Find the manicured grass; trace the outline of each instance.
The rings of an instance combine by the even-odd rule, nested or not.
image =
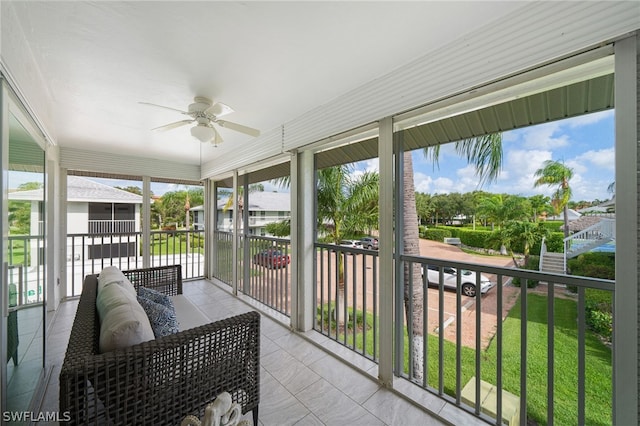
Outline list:
[[[179,254],[183,254],[187,253],[187,245],[184,236],[169,235],[167,236],[163,235],[162,238],[154,238],[152,242],[151,251],[152,255]],[[204,249],[198,245],[202,238],[192,236],[190,240],[189,253],[204,253]]]
[[[574,300],[556,299],[554,313],[555,319],[554,336],[554,423],[559,424],[577,424],[577,379],[578,375],[577,356],[578,340],[577,323],[577,305]],[[527,353],[527,377],[528,411],[530,419],[540,424],[546,424],[547,396],[548,392],[547,383],[547,297],[531,294],[528,296]],[[601,342],[595,334],[587,331],[585,346],[586,359],[585,374],[585,388],[586,424],[593,425],[611,424],[612,396],[612,354],[610,349]],[[519,299],[504,323],[503,334],[503,381],[505,389],[518,395],[520,386],[520,313],[521,307]],[[494,341],[485,353],[488,361],[482,375],[484,380],[491,381],[495,376],[496,345]]]
[[[554,423],[561,425],[577,424],[577,309],[575,300],[555,299],[554,356]],[[527,350],[527,378],[528,420],[537,424],[547,424],[547,396],[549,392],[547,385],[547,332],[547,297],[529,293],[528,297]],[[586,425],[611,425],[612,395],[612,351],[601,342],[595,334],[586,331],[585,391]],[[503,324],[503,389],[520,396],[520,367],[521,363],[520,344],[521,338],[520,301],[518,301]],[[443,344],[443,387],[445,393],[454,396],[456,387],[456,344],[445,340]],[[439,389],[439,338],[430,334],[427,341],[428,373],[428,386]],[[487,349],[481,353],[481,379],[497,384],[497,343],[494,339]],[[461,388],[475,375],[475,349],[461,346]],[[408,340],[405,328],[404,339],[404,372],[408,373]],[[367,354],[373,354],[373,333],[369,332],[365,343]],[[356,346],[361,352],[363,345],[361,333],[356,336]],[[369,314],[365,316],[368,327],[372,326],[373,316]],[[351,346],[353,339],[352,334],[348,333],[347,344]]]

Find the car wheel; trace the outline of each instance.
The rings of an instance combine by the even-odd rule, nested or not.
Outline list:
[[[462,293],[467,296],[472,297],[474,297],[476,293],[474,284],[466,283],[462,285]]]

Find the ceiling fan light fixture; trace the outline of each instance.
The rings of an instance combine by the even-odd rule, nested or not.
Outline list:
[[[190,129],[191,135],[203,143],[211,141],[214,137],[216,133],[214,129],[206,125],[199,124]]]

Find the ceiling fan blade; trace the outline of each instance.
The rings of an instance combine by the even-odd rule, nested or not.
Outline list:
[[[234,112],[233,108],[232,108],[227,105],[220,102],[216,102],[205,110],[204,112],[212,115],[216,117],[221,117],[223,116]]]
[[[260,131],[256,129],[246,126],[231,122],[222,120],[216,120],[216,123],[223,127],[243,133],[254,137],[258,137],[260,135]]]
[[[152,130],[165,131],[173,129],[188,124],[192,123],[197,120],[193,119],[191,120],[184,120],[172,123],[158,127],[152,129]]]
[[[188,115],[189,113],[185,111],[180,110],[175,108],[169,107],[164,106],[146,102],[137,102],[140,104],[153,106],[166,109],[175,111]]]

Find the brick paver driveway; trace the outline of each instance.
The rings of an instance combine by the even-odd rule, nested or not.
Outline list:
[[[355,292],[356,308],[372,312],[374,300],[372,257],[358,254],[354,256],[345,256],[345,279],[348,304],[352,306]],[[460,318],[456,318],[456,295],[454,291],[444,290],[444,334],[446,339],[456,342],[456,321],[461,321],[461,341],[464,346],[475,347],[476,325],[476,314],[477,308],[475,298],[462,296],[462,313]],[[503,289],[503,308],[501,313],[496,312],[497,292],[495,287],[481,298],[481,340],[483,348],[487,346],[495,333],[498,317],[504,319],[515,302],[519,289],[506,285]],[[455,261],[508,267],[514,265],[510,257],[471,255],[452,245],[420,239],[420,254],[424,256]],[[439,325],[439,292],[437,288],[429,288],[426,296],[428,304],[427,317],[429,333],[435,333]],[[331,290],[328,289],[327,278],[318,271],[318,282],[325,282],[324,286],[318,284],[318,295],[325,300],[335,298],[335,278],[331,278]],[[329,253],[325,251],[323,260],[318,254],[319,269],[327,268],[329,261],[335,274],[335,252],[328,261]],[[487,274],[492,281],[496,280],[495,276]]]

